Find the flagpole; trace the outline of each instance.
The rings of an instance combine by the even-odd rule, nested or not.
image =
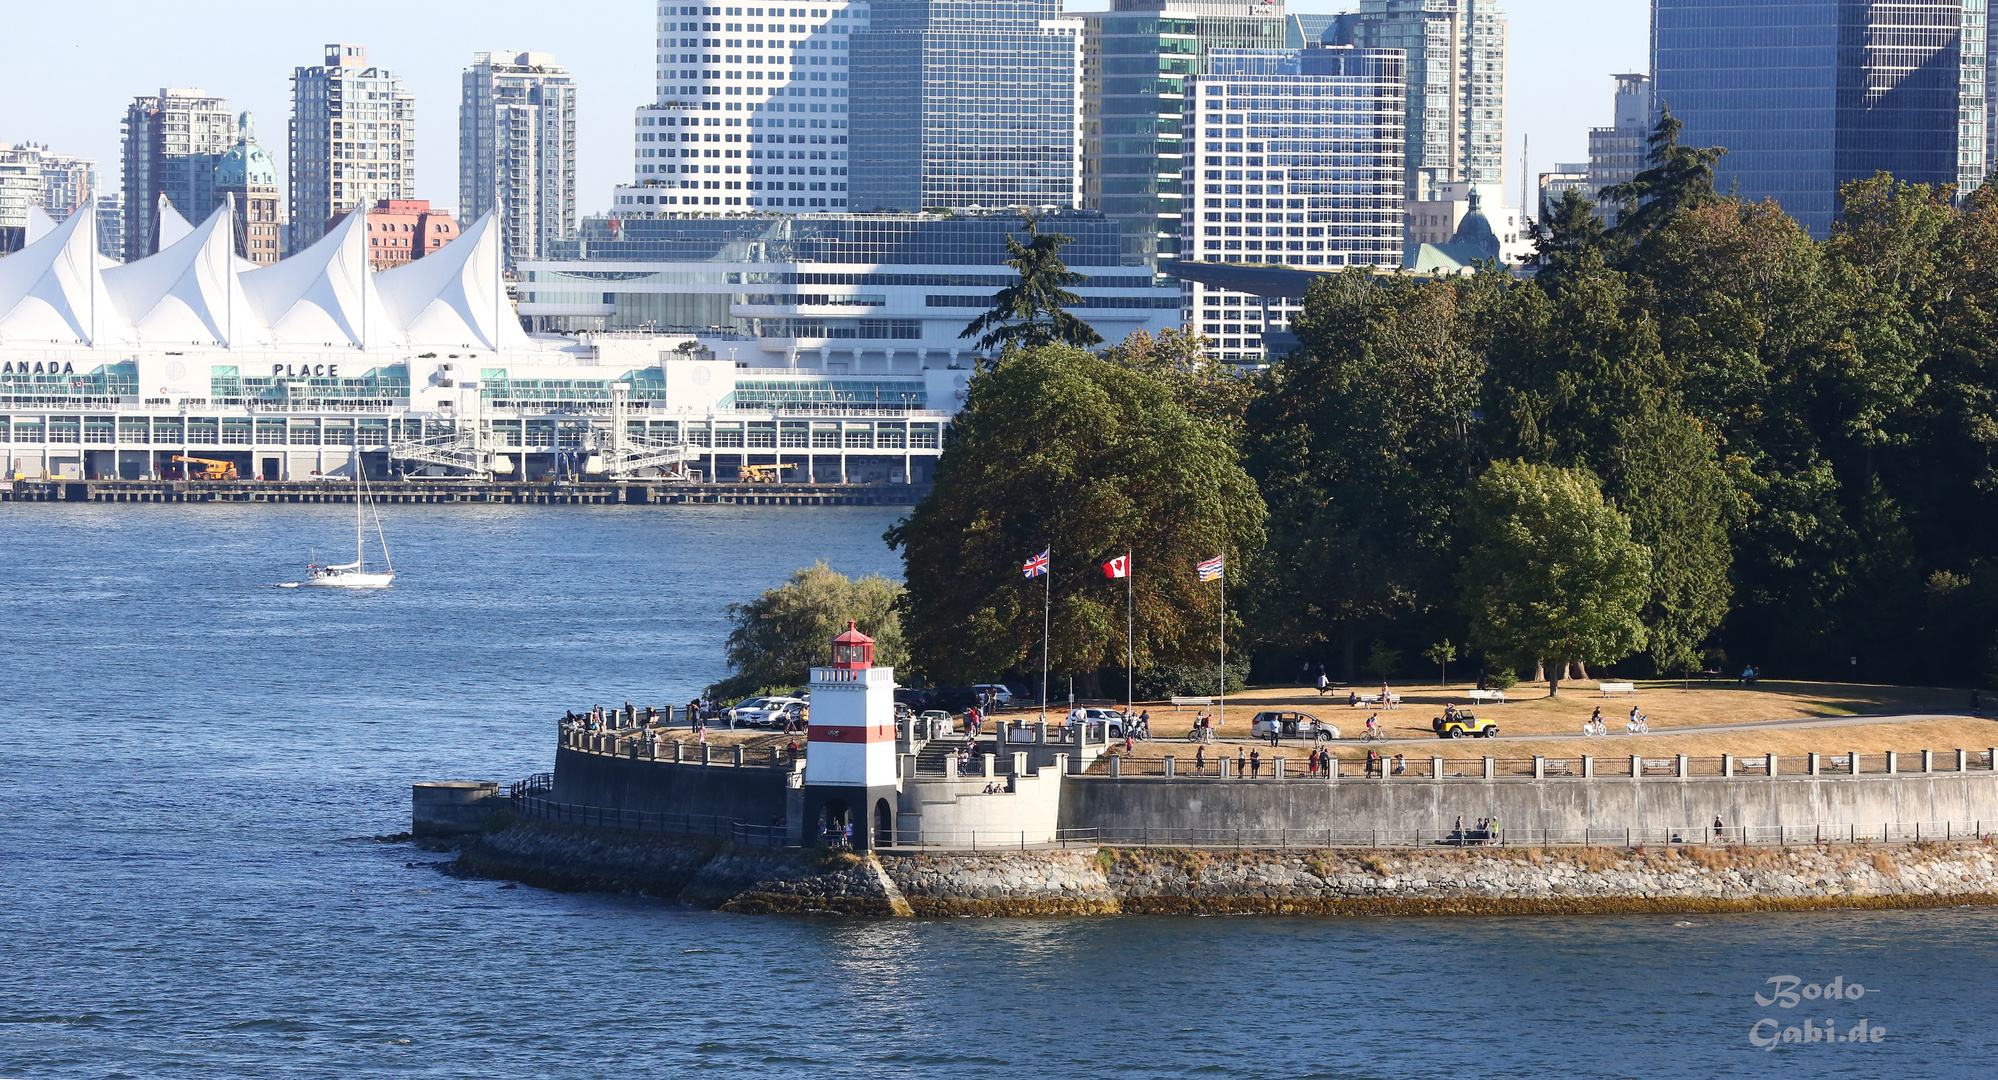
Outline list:
[[[1051,623],[1051,544],[1048,549],[1048,564],[1043,573],[1044,581],[1044,631],[1043,654],[1043,675],[1041,683],[1040,720],[1046,722],[1046,704],[1048,688],[1048,667],[1049,639]]]
[[[1218,579],[1220,584],[1219,657],[1220,661],[1219,682],[1217,698],[1219,705],[1217,709],[1216,723],[1217,727],[1225,723],[1225,561]]]
[[[1127,720],[1135,707],[1134,694],[1134,565],[1132,552],[1127,548],[1126,564],[1125,568],[1127,585]]]

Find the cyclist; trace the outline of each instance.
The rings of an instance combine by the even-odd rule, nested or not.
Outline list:
[[[1381,738],[1381,731],[1378,719],[1377,714],[1371,714],[1366,721],[1366,725],[1367,738],[1370,740]]]

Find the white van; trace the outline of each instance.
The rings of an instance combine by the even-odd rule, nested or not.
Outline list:
[[[993,697],[1000,707],[1009,707],[1013,702],[1014,696],[1010,688],[1003,684],[974,684],[971,689],[982,700],[989,695]]]

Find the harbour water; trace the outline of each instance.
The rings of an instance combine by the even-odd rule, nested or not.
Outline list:
[[[0,1077],[711,1076],[1517,1077],[1986,1076],[1998,966],[1998,913],[1982,910],[1579,919],[1428,920],[1265,918],[870,921],[728,916],[637,897],[557,894],[441,875],[438,854],[372,838],[404,830],[413,779],[512,779],[549,766],[552,714],[588,704],[683,702],[720,674],[726,610],[820,556],[849,574],[899,569],[879,538],[899,512],[884,508],[398,507],[386,515],[399,581],[379,594],[272,588],[351,540],[351,511],[335,506],[0,506],[0,614],[6,661],[0,757]],[[1806,1042],[1756,1045],[1792,1027]],[[1805,994],[1838,978],[1839,997]]]

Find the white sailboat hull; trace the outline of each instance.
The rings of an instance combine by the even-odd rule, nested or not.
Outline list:
[[[311,574],[305,584],[314,587],[368,588],[389,588],[395,575],[390,573],[355,572],[350,571],[330,571]]]

